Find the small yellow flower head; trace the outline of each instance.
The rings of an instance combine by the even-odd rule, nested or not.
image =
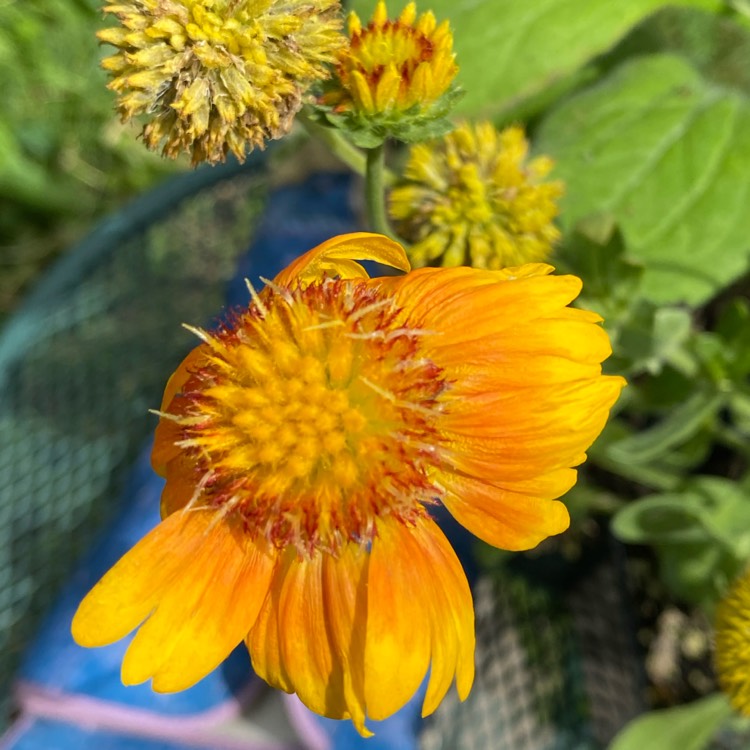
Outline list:
[[[717,606],[715,625],[715,666],[720,687],[728,697],[734,709],[746,716],[750,716],[750,570],[736,579],[727,593]]]
[[[150,118],[143,131],[144,141],[151,150],[161,146],[163,155],[173,158],[185,150],[191,154],[193,163],[223,161],[230,150],[242,161],[247,150],[288,133],[307,86],[328,76],[327,64],[334,62],[343,41],[338,0],[122,0],[104,8],[119,19],[121,26],[100,31],[97,38],[120,49],[118,53],[103,60],[102,65],[113,77],[108,87],[118,93],[118,109],[124,121],[145,113]]]
[[[396,21],[389,20],[385,2],[379,1],[370,23],[364,29],[358,16],[353,11],[349,19],[350,46],[342,56],[337,69],[340,89],[332,98],[337,104],[338,109],[355,109],[367,114],[383,113],[406,110],[416,105],[426,109],[439,99],[448,89],[458,70],[452,49],[452,37],[448,22],[444,21],[438,26],[432,11],[417,17],[415,3],[409,3]]]
[[[402,183],[390,194],[390,213],[400,234],[413,244],[409,256],[416,266],[438,262],[443,266],[470,265],[481,268],[496,269],[546,259],[560,234],[553,221],[558,212],[557,201],[564,192],[561,181],[543,182],[553,165],[550,158],[542,156],[528,160],[528,142],[521,127],[513,126],[498,132],[490,122],[474,124],[462,123],[454,131],[441,139],[412,147]]]

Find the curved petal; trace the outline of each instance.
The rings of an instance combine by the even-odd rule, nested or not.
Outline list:
[[[531,549],[548,537],[561,533],[567,529],[570,521],[567,509],[563,503],[555,500],[497,487],[477,479],[455,475],[446,475],[440,478],[446,492],[442,499],[445,506],[458,522],[475,535],[486,542],[499,548],[516,551]],[[572,474],[572,484],[575,480],[575,471],[569,470]]]
[[[387,718],[401,708],[417,691],[428,669],[433,651],[431,639],[433,614],[442,608],[431,581],[440,586],[441,569],[433,570],[426,580],[423,572],[430,567],[424,560],[425,552],[416,541],[413,529],[390,517],[377,521],[377,536],[373,542],[368,577],[368,599],[364,659],[364,690],[367,715],[376,720]]]
[[[182,509],[190,502],[197,490],[200,478],[197,474],[197,468],[191,457],[184,453],[180,453],[169,461],[165,468],[164,474],[166,481],[162,491],[160,509],[161,517],[165,518]]]
[[[174,514],[164,521],[119,561],[83,600],[73,620],[72,629],[74,639],[83,646],[100,646],[119,640],[146,619],[127,650],[122,667],[122,676],[124,684],[136,684],[154,676],[154,689],[162,692],[182,690],[192,685],[214,669],[242,639],[252,625],[267,591],[274,564],[273,558],[245,539],[240,529],[234,529],[225,521],[216,523],[216,514],[210,510]]]
[[[255,671],[272,684],[290,692],[296,692],[301,701],[314,712],[332,718],[350,718],[363,737],[372,735],[365,726],[365,713],[363,693],[363,645],[364,640],[366,552],[356,545],[348,545],[337,558],[326,554],[315,554],[308,558],[300,557],[292,547],[286,550],[262,612],[247,641]]]
[[[160,409],[162,411],[168,411],[172,401],[177,394],[181,392],[183,387],[195,371],[201,367],[203,362],[209,354],[211,348],[205,343],[201,343],[192,350],[187,355],[178,366],[170,377],[165,388]]]
[[[450,345],[496,333],[500,330],[518,325],[519,321],[547,316],[564,307],[577,297],[581,288],[581,280],[574,276],[549,276],[550,266],[542,266],[544,273],[509,277],[502,272],[467,268],[421,268],[401,277],[377,280],[385,289],[393,294],[408,324],[419,326],[426,330],[441,332],[435,339]],[[467,319],[471,319],[471,326],[466,325]]]
[[[185,518],[186,532],[196,536],[197,546],[189,557],[182,557],[177,571],[170,583],[162,592],[154,610],[138,632],[128,648],[122,664],[123,684],[137,684],[153,677],[153,688],[158,692],[176,692],[192,686],[220,664],[251,628],[267,592],[275,562],[274,558],[245,538],[242,529],[226,520],[218,520],[214,511],[198,511],[177,514]]]
[[[358,545],[348,544],[337,559],[327,554],[323,560],[323,594],[325,611],[329,614],[326,622],[332,647],[343,667],[343,689],[345,702],[350,716],[359,733],[366,737],[372,735],[365,726],[364,671],[364,649],[367,609],[367,590],[366,586],[369,558],[369,554]]]
[[[562,503],[552,502],[571,486],[562,481],[554,493],[529,491],[534,482],[546,476],[574,478],[570,468],[584,462],[587,449],[603,429],[610,410],[625,383],[622,378],[602,375],[600,363],[611,354],[610,342],[597,314],[567,307],[580,291],[581,281],[574,276],[550,276],[551,267],[537,264],[498,272],[469,269],[422,269],[402,278],[382,281],[396,296],[407,324],[436,333],[421,339],[423,354],[441,367],[447,386],[440,398],[443,467],[436,471],[435,480],[446,488],[445,504],[457,519],[480,538],[507,549],[526,549],[568,527],[569,517]]]
[[[492,410],[482,409],[459,411],[455,416],[447,409],[442,423],[445,440],[445,460],[452,470],[502,486],[507,482],[528,479],[558,469],[576,466],[585,460],[585,452],[601,431],[624,382],[620,377],[603,377],[542,389],[527,389]]]
[[[289,693],[294,692],[294,687],[284,665],[281,654],[279,617],[281,592],[284,580],[283,572],[287,567],[289,562],[286,555],[278,567],[256,621],[246,638],[246,645],[250,655],[254,671],[271,686]]]
[[[578,443],[581,448],[589,447],[585,442],[588,433],[600,430],[609,410],[617,398],[624,383],[621,377],[600,375],[596,377],[542,386],[498,389],[486,399],[470,399],[457,386],[441,423],[442,428],[462,441],[470,440],[492,447],[494,440],[507,441],[522,437],[526,440],[565,440]],[[513,452],[524,450],[525,446],[508,446]]]
[[[398,243],[382,235],[362,232],[337,236],[314,248],[301,256],[275,277],[274,283],[288,287],[297,284],[304,286],[314,281],[321,279],[327,274],[348,278],[368,278],[364,268],[353,261],[362,260],[375,261],[403,271],[408,271],[410,266],[404,250]]]
[[[322,569],[323,555],[315,554],[309,559],[300,558],[295,550],[290,549],[285,556],[284,566],[280,573],[283,578],[279,602],[279,619],[283,625],[279,633],[281,656],[292,686],[302,702],[315,712],[333,718],[345,718],[348,714],[344,698],[342,665],[332,650],[326,624],[327,614],[325,610],[322,589]]]
[[[432,656],[430,676],[423,705],[422,716],[430,715],[443,699],[455,676],[459,698],[463,701],[468,695],[474,679],[474,654],[475,642],[473,602],[467,580],[457,556],[440,529],[430,518],[421,519],[412,531],[412,561],[419,569],[426,590],[426,598],[431,606],[431,636]]]

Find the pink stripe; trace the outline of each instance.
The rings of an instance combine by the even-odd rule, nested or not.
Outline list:
[[[330,739],[312,713],[299,699],[296,694],[288,694],[284,693],[282,697],[286,711],[292,726],[303,740],[306,750],[331,750],[331,744]]]
[[[22,681],[16,688],[16,695],[21,708],[30,715],[64,721],[88,729],[101,729],[136,736],[175,741],[190,746],[208,745],[217,750],[299,750],[299,747],[273,740],[254,741],[251,745],[244,739],[222,736],[216,732],[217,725],[236,718],[241,714],[242,710],[258,693],[263,684],[259,681],[254,681],[243,692],[239,698],[227,701],[220,706],[195,716],[175,717],[165,717],[147,710],[123,706],[82,695],[56,693]]]

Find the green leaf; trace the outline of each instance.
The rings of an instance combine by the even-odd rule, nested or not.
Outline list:
[[[622,541],[634,543],[671,544],[690,543],[703,540],[717,540],[738,551],[740,557],[746,552],[750,555],[750,501],[741,487],[735,482],[719,476],[705,475],[690,478],[679,493],[666,493],[651,495],[629,503],[618,512],[613,522],[613,531]]]
[[[699,509],[684,502],[684,496],[679,494],[663,494],[649,496],[630,503],[618,511],[612,521],[612,530],[616,537],[625,543],[642,544],[658,544],[663,543],[684,544],[704,541],[706,537]]]
[[[647,713],[630,722],[615,738],[608,750],[642,750],[646,748],[658,748],[658,750],[704,750],[712,737],[721,726],[732,714],[732,710],[724,694],[717,693],[705,697],[686,705]]]
[[[716,84],[736,89],[750,96],[750,31],[733,18],[699,9],[686,7],[667,7],[645,20],[635,28],[610,52],[596,63],[601,70],[610,70],[625,59],[666,52],[678,54],[686,59],[707,79]]]
[[[725,400],[725,395],[698,391],[654,426],[634,434],[608,446],[608,454],[614,459],[620,462],[638,464],[650,461],[661,456],[676,446],[686,441],[714,419],[717,412]]]
[[[710,609],[723,589],[743,568],[750,552],[750,503],[743,488],[735,482],[716,476],[693,477],[676,492],[651,495],[630,503],[618,511],[612,521],[612,532],[624,542],[653,545],[659,557],[661,578],[674,595],[685,601]]]
[[[419,11],[431,9],[439,21],[450,18],[460,70],[458,81],[468,93],[457,109],[465,115],[495,117],[571,75],[591,59],[607,50],[643,18],[667,4],[713,9],[721,7],[719,0],[674,0],[671,4],[660,0],[630,0],[620,3],[602,0],[494,0],[485,3],[473,0],[433,0],[428,4],[421,3]],[[374,0],[352,0],[351,6],[363,20],[369,19],[374,8]],[[388,3],[389,16],[395,17],[407,0]]]
[[[748,269],[748,237],[750,233],[750,180],[750,103],[740,94],[708,84],[686,60],[669,54],[636,59],[616,69],[610,76],[556,108],[542,123],[535,146],[557,159],[556,176],[566,181],[567,189],[562,204],[562,219],[567,232],[587,216],[609,213],[615,218],[623,234],[628,253],[645,265],[641,292],[656,303],[683,302],[700,305]]]
[[[720,317],[717,325],[716,332],[722,341],[724,356],[727,366],[728,373],[732,379],[739,383],[745,381],[750,373],[750,304],[746,298],[737,298],[730,301]]]
[[[707,539],[702,542],[691,544],[665,544],[657,546],[657,556],[659,564],[659,577],[673,596],[689,604],[699,606],[707,613],[712,611],[721,592],[726,589],[727,584],[738,571],[731,555],[724,549],[711,540]],[[734,575],[728,577],[726,572],[729,567]]]
[[[584,309],[592,309],[602,315],[609,330],[628,312],[637,296],[642,271],[642,267],[625,258],[621,235],[609,215],[600,215],[580,223],[558,250],[553,263],[560,266],[567,272],[573,272],[585,281],[579,302]]]
[[[630,480],[640,485],[662,491],[669,491],[674,490],[683,482],[683,471],[681,467],[676,467],[663,460],[656,461],[646,464],[635,464],[624,461],[619,461],[613,457],[608,449],[613,436],[617,437],[624,432],[624,426],[619,419],[610,419],[602,434],[588,450],[589,460],[593,463],[609,472]]]
[[[731,395],[728,404],[731,416],[738,429],[750,439],[750,393],[739,393]]]
[[[714,538],[722,541],[732,549],[738,559],[745,560],[750,556],[750,500],[739,484],[723,477],[715,476],[700,476],[691,480],[690,489],[698,494],[698,500],[704,509],[702,517],[704,525]]]

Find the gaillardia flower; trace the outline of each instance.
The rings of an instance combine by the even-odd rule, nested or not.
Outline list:
[[[543,182],[552,167],[552,161],[543,155],[527,161],[528,143],[521,128],[513,126],[498,132],[490,122],[474,124],[462,123],[452,132],[438,140],[413,146],[404,173],[404,181],[391,191],[389,205],[390,213],[400,235],[411,242],[410,259],[418,266],[437,263],[447,266],[469,264],[480,268],[497,269],[546,259],[560,234],[553,221],[558,212],[557,201],[563,193],[563,185],[560,181]]]
[[[242,161],[246,151],[287,133],[302,102],[302,94],[313,82],[325,79],[342,43],[339,0],[121,0],[104,8],[117,16],[121,26],[100,31],[98,39],[119,48],[118,54],[105,58],[102,65],[114,77],[108,87],[118,93],[118,109],[124,121],[143,114],[149,117],[143,131],[144,141],[151,150],[162,146],[163,155],[174,158],[184,151],[191,153],[193,163],[223,161],[230,150]]]
[[[611,351],[596,314],[568,307],[582,283],[573,276],[550,276],[550,266],[532,265],[495,272],[468,268],[422,269],[402,276],[370,279],[356,260],[374,260],[407,271],[404,249],[383,236],[362,233],[337,237],[306,253],[268,284],[232,322],[214,332],[197,331],[203,342],[187,356],[167,384],[153,451],[153,466],[167,478],[162,498],[163,522],[130,551],[86,596],[73,621],[73,637],[85,647],[107,644],[140,627],[123,660],[122,677],[127,685],[152,679],[155,691],[174,691],[189,687],[213,669],[244,638],[256,672],[272,685],[297,695],[311,710],[333,718],[350,718],[363,735],[367,718],[384,719],[403,706],[430,672],[422,713],[433,712],[455,679],[462,700],[472,685],[474,641],[472,597],[460,563],[430,512],[441,502],[461,524],[491,544],[514,550],[526,549],[568,527],[568,512],[558,498],[576,482],[576,467],[601,429],[624,381],[601,374],[600,363]]]
[[[746,571],[735,580],[726,594],[717,605],[715,621],[715,666],[719,684],[722,690],[728,697],[733,708],[746,716],[750,716],[750,571]]]
[[[370,126],[376,131],[380,128],[383,134],[413,140],[420,136],[424,124],[444,115],[451,97],[444,99],[458,70],[452,47],[453,42],[448,20],[438,24],[431,10],[417,17],[416,5],[412,2],[406,6],[397,20],[389,20],[385,2],[379,0],[370,22],[364,28],[357,14],[352,12],[349,19],[350,44],[341,54],[333,77],[321,102],[331,110],[334,123],[337,116],[353,130]]]

